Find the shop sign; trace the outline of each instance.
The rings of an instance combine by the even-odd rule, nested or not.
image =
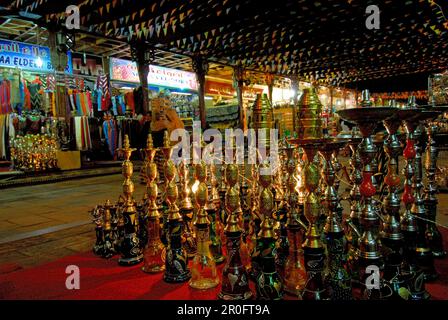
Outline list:
[[[73,53],[72,56],[73,74],[77,74],[91,76],[98,76],[103,69],[102,58],[98,56],[86,54],[78,53]]]
[[[160,67],[161,66],[149,65],[148,84],[153,85],[183,89],[193,90],[197,91],[198,87],[197,86],[196,75],[193,73],[175,69]],[[128,60],[119,59],[115,58],[111,58],[110,61],[111,75],[111,79],[114,80],[129,82],[134,82],[138,83],[139,81],[138,71],[136,63]]]
[[[205,85],[205,94],[212,95],[218,95],[231,97],[236,96],[236,91],[231,83],[223,82],[216,81],[207,79]],[[264,89],[259,88],[243,87],[243,99],[255,99],[257,94],[262,94]]]
[[[50,50],[48,47],[1,39],[0,40],[0,67],[17,67],[24,70],[50,72],[54,71],[51,63]],[[65,72],[72,73],[71,53],[69,51],[68,56],[68,63]]]

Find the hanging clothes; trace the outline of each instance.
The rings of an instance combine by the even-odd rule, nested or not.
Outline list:
[[[39,83],[30,83],[29,85],[28,83],[28,88],[30,96],[31,105],[31,109],[36,110],[43,111],[42,97],[41,92],[41,87]]]
[[[106,142],[108,146],[109,151],[112,157],[115,158],[115,154],[117,147],[117,125],[115,120],[113,119],[107,119],[109,120],[104,120],[103,125],[103,131]]]
[[[21,92],[23,92],[23,90],[21,87],[21,81],[22,83],[21,75],[21,71],[18,69],[14,69],[11,76],[10,75],[11,89],[11,105],[13,109],[17,108],[21,109],[20,108],[23,104],[21,96]]]
[[[9,80],[5,79],[3,79],[0,83],[0,114],[4,114],[8,113],[12,111],[11,106],[10,98],[11,90],[11,85]]]
[[[83,151],[90,150],[92,147],[90,132],[88,117],[84,116],[77,116],[75,117],[74,118],[75,134],[76,146],[77,150]]]

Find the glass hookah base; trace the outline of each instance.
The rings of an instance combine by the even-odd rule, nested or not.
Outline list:
[[[130,266],[135,265],[143,261],[143,254],[141,254],[139,255],[134,257],[126,258],[119,258],[118,260],[118,264],[122,266]]]
[[[206,278],[204,279],[200,279],[190,280],[189,282],[189,286],[195,289],[199,289],[201,290],[208,289],[216,287],[219,283],[219,278],[214,278],[216,279],[210,278]]]

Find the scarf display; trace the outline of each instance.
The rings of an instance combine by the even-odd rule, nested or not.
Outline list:
[[[76,146],[77,150],[83,151],[90,150],[92,147],[88,117],[84,116],[75,116],[74,119],[75,134]]]
[[[116,121],[113,119],[108,119],[103,121],[103,131],[109,151],[112,157],[115,158],[115,154],[117,147],[117,128]]]

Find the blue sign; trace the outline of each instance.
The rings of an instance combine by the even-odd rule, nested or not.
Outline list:
[[[50,50],[48,47],[7,40],[0,39],[0,67],[17,67],[24,70],[34,71],[53,72],[54,70],[51,63]],[[72,73],[72,64],[70,51],[68,54],[68,63],[65,72]]]

